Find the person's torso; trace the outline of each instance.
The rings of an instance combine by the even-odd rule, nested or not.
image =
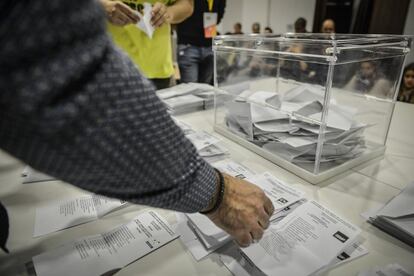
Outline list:
[[[212,44],[212,38],[204,38],[204,29],[203,20],[205,12],[210,12],[221,13],[220,9],[222,9],[222,3],[219,2],[223,0],[213,0],[212,7],[211,11],[209,8],[209,4],[207,0],[194,0],[194,10],[192,15],[181,23],[177,25],[177,35],[179,44],[189,44],[194,46],[203,47],[210,47]]]
[[[141,30],[135,25],[128,25],[123,27],[119,27],[109,23],[108,26],[108,31],[116,44],[126,52],[147,78],[167,78],[174,74],[172,60],[171,37],[171,29],[169,24],[164,24],[155,30],[151,40],[146,33]],[[161,2],[168,6],[175,0],[123,0],[121,1],[133,9],[141,12],[143,8],[143,3],[147,2],[153,5],[157,2]]]

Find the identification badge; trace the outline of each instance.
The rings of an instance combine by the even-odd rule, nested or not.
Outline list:
[[[209,12],[205,12],[203,16],[203,20],[204,34],[205,38],[212,38],[216,36],[217,34],[217,17],[218,17],[217,13]]]

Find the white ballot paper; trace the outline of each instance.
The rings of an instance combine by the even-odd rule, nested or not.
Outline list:
[[[222,262],[233,275],[242,276],[266,276],[261,270],[257,268],[255,264],[248,258],[245,255],[238,246],[234,243],[229,243],[221,247],[217,252]],[[322,271],[320,271],[311,275],[322,275],[322,273],[339,265],[356,259],[368,253],[367,249],[361,246],[356,246],[356,249],[351,252],[350,255],[343,253],[337,257],[333,263],[332,263]]]
[[[197,151],[199,151],[209,146],[219,142],[220,141],[219,139],[204,131],[198,131],[200,132],[192,133],[186,136],[194,145],[196,147]]]
[[[253,183],[262,188],[265,193],[273,203],[275,210],[273,215],[270,220],[273,220],[279,211],[281,211],[285,208],[294,203],[304,198],[304,192],[296,189],[282,182],[268,172],[255,176],[247,180]]]
[[[270,275],[288,275],[303,276],[310,275],[329,264],[342,252],[353,244],[358,238],[361,230],[339,217],[332,212],[315,201],[309,201],[300,206],[293,212],[277,224],[272,224],[264,234],[263,238],[258,243],[242,249],[248,258],[264,273]]]
[[[95,220],[114,210],[125,206],[127,202],[116,199],[112,199],[97,195],[88,195],[79,197],[50,203],[50,204],[36,209],[36,216],[33,237],[38,237],[44,235],[67,228]]]
[[[224,160],[215,163],[212,165],[220,171],[228,174],[234,177],[236,177],[242,179],[248,178],[252,178],[256,173],[248,168],[236,162],[229,160]]]
[[[146,2],[144,3],[143,4],[144,8],[143,10],[143,14],[142,14],[139,12],[136,13],[140,19],[136,26],[140,29],[141,29],[151,40],[155,29],[151,23],[151,17],[152,17],[151,13],[152,9],[152,5],[150,3]]]
[[[111,275],[118,271],[129,264],[146,255],[178,237],[171,229],[167,222],[154,211],[149,211],[139,215],[129,223],[120,226],[108,232],[102,234],[85,237],[63,245],[55,249],[33,257],[33,261],[37,276],[66,276],[81,275],[86,276]]]
[[[400,265],[395,263],[396,264],[390,264],[384,267],[376,267],[372,269],[364,271],[362,271],[357,275],[360,276],[413,276],[414,274],[411,273],[406,270]]]
[[[44,174],[35,170],[28,166],[27,166],[23,169],[22,174],[23,180],[23,184],[25,184],[37,182],[51,181],[56,180],[54,177]]]
[[[196,261],[198,261],[205,257],[215,250],[215,248],[206,249],[203,245],[199,238],[194,231],[194,228],[189,225],[187,218],[184,214],[180,214],[181,217],[175,229],[178,234],[180,235],[180,239],[192,255]]]
[[[177,126],[181,128],[185,135],[189,135],[190,134],[195,133],[195,132],[192,128],[191,126],[184,122],[172,116],[173,119]]]

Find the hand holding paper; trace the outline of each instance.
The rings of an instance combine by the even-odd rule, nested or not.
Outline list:
[[[218,226],[234,237],[237,242],[242,246],[249,246],[254,240],[258,240],[262,237],[264,230],[269,226],[269,219],[274,210],[273,204],[270,200],[260,188],[248,182],[223,173],[225,185],[225,192],[223,200],[218,210],[207,216]]]
[[[152,16],[151,21],[152,25],[156,28],[161,26],[165,23],[169,23],[169,22],[171,19],[169,14],[168,13],[167,7],[164,3],[158,2],[156,2],[153,7],[152,10],[151,14]]]
[[[136,12],[136,14],[140,19],[140,21],[135,25],[140,29],[145,33],[146,33],[151,40],[155,29],[153,25],[151,24],[152,14],[152,8],[151,4],[147,3],[144,3],[143,6],[144,6],[143,10],[143,14],[139,13],[141,12]]]
[[[107,17],[110,22],[115,25],[120,26],[124,26],[130,24],[135,24],[138,22],[139,18],[137,14],[128,6],[120,1],[118,1],[100,0],[106,12]]]

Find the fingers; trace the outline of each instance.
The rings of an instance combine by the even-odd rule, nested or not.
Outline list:
[[[125,4],[121,2],[117,2],[117,6],[119,9],[119,11],[125,15],[131,23],[136,24],[139,20],[139,18],[135,11]]]
[[[163,23],[167,21],[167,13],[166,15],[167,10],[166,6],[163,4],[159,2],[158,2],[154,4],[152,11],[152,15],[151,22],[154,27],[158,27],[162,25]]]
[[[259,241],[262,237],[264,232],[264,230],[261,226],[257,225],[257,227],[251,230],[250,235],[251,235],[254,242],[255,242]]]
[[[267,196],[265,196],[264,203],[264,208],[269,217],[273,215],[274,209],[273,203],[271,201]]]
[[[249,246],[253,241],[257,241],[261,239],[265,230],[269,227],[269,219],[274,210],[272,202],[259,187],[246,181],[223,174],[225,183],[226,191],[224,195],[222,203],[215,213],[209,214],[208,217],[217,225],[233,236],[236,242],[242,247]]]
[[[139,20],[139,18],[135,11],[125,4],[119,1],[115,2],[109,1],[111,5],[106,7],[108,19],[112,23],[119,26],[122,26],[130,24],[136,24]]]
[[[237,236],[235,236],[235,240],[237,244],[241,247],[246,247],[250,245],[253,241],[253,239],[250,233],[248,233],[244,232],[244,233]]]
[[[269,226],[269,221],[270,217],[263,208],[263,209],[258,215],[258,222],[260,226],[264,229],[267,229]]]
[[[115,11],[113,16],[112,19],[113,22],[118,25],[124,25],[131,24],[132,22],[127,16],[122,13],[118,11]]]

